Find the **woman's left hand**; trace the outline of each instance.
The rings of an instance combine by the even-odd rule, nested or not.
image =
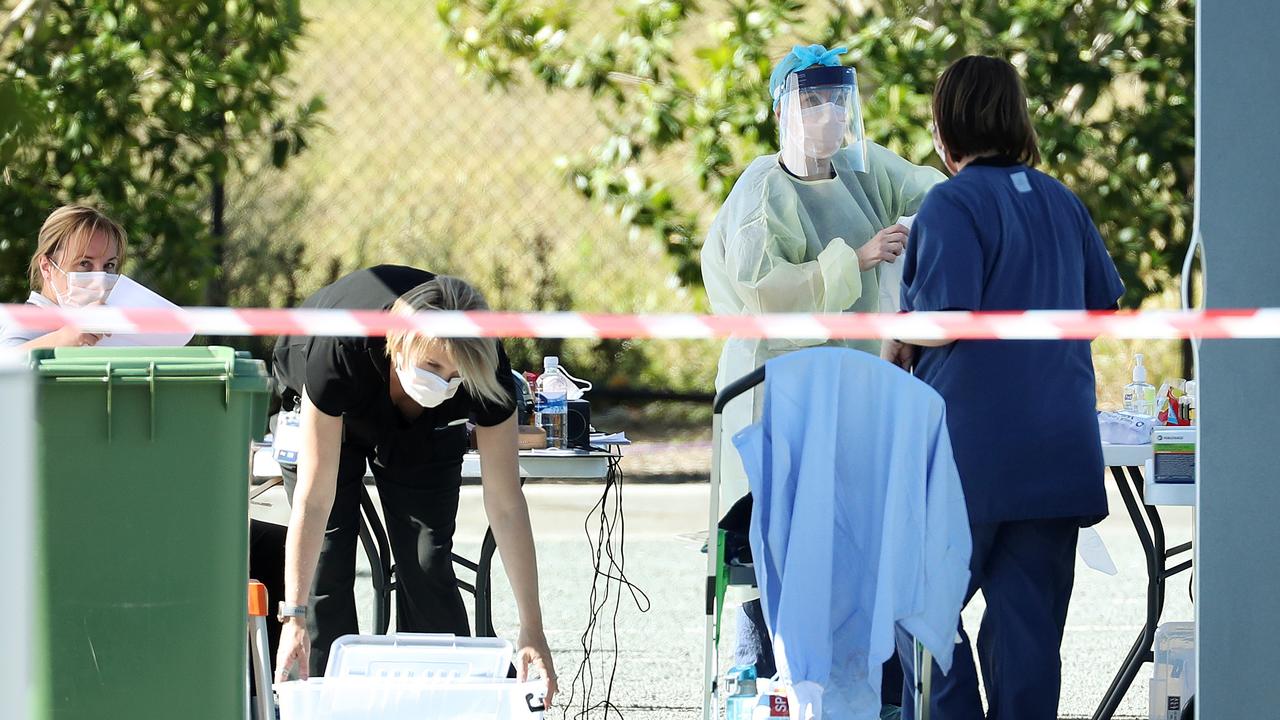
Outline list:
[[[909,372],[911,371],[915,355],[916,347],[893,339],[882,341],[881,358]]]
[[[545,699],[545,708],[551,708],[557,689],[557,681],[551,654],[543,632],[531,633],[522,630],[518,642],[519,649],[517,653],[517,678],[521,681],[529,679],[531,668],[545,680],[547,688]]]

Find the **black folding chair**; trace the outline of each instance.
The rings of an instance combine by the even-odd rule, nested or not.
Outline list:
[[[398,588],[388,537],[367,487],[362,484],[360,501],[361,519],[359,538],[369,562],[374,593],[374,633],[385,634],[389,631],[392,595]],[[497,637],[492,622],[492,588],[490,573],[493,555],[496,551],[496,543],[491,530],[487,530],[482,544],[480,560],[476,563],[453,552],[451,561],[474,574],[474,583],[469,583],[459,578],[458,583],[460,589],[474,595],[475,636]]]

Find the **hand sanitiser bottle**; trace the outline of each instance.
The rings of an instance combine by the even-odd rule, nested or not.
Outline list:
[[[1132,375],[1132,382],[1124,388],[1124,409],[1128,412],[1145,416],[1154,416],[1156,409],[1156,388],[1147,382],[1147,369],[1144,364],[1144,358],[1143,354],[1136,354],[1135,359],[1135,364]]]

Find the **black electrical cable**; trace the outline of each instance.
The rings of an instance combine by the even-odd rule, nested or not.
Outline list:
[[[624,588],[628,591],[638,610],[645,614],[652,606],[647,594],[627,578],[625,570],[625,519],[622,488],[623,480],[620,455],[613,455],[610,459],[603,492],[600,499],[588,513],[584,523],[584,530],[592,551],[593,573],[592,586],[588,595],[588,622],[581,638],[583,659],[572,681],[566,711],[571,713],[580,688],[582,693],[581,708],[573,717],[579,719],[589,717],[593,711],[603,711],[606,720],[611,712],[619,718],[624,716],[611,699],[618,668],[618,623]],[[596,676],[592,658],[598,625],[612,598],[611,629],[614,653],[612,662],[600,678],[604,685],[604,698],[595,702],[591,701],[596,689]],[[592,531],[593,517],[596,521],[594,537]]]
[[[596,627],[599,621],[599,612],[607,604],[610,587],[607,581],[604,590],[604,598],[598,600],[600,591],[599,586],[601,559],[605,547],[607,516],[605,512],[612,487],[615,482],[614,466],[611,460],[605,483],[605,488],[601,498],[588,513],[584,523],[584,530],[593,551],[593,574],[592,585],[588,595],[589,606],[588,623],[581,639],[583,659],[573,680],[570,691],[570,699],[566,707],[571,710],[580,684],[584,695],[582,709],[576,717],[584,717],[594,708],[590,703],[595,684],[594,668],[592,664],[592,648],[594,644]],[[596,511],[600,512],[600,522],[594,542],[591,533],[590,522]],[[606,696],[606,718],[610,701]]]

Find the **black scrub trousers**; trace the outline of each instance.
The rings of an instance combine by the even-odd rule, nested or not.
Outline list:
[[[311,639],[310,672],[314,677],[323,674],[333,640],[358,631],[354,589],[360,512],[360,493],[367,462],[378,489],[396,569],[396,631],[470,634],[469,624],[452,565],[452,544],[458,508],[462,459],[468,445],[464,420],[470,419],[483,426],[496,426],[511,417],[515,402],[503,408],[471,399],[465,388],[436,408],[426,408],[413,420],[406,419],[389,397],[390,365],[383,338],[328,338],[286,337],[276,345],[276,375],[284,387],[284,407],[292,407],[304,391],[322,413],[343,416],[343,433],[334,499],[314,576],[308,625]],[[408,267],[380,266],[348,275],[309,298],[302,306],[353,309],[388,309],[397,297],[433,276]],[[509,363],[499,347],[498,379],[514,391]],[[282,468],[291,501],[296,480],[296,468]]]

